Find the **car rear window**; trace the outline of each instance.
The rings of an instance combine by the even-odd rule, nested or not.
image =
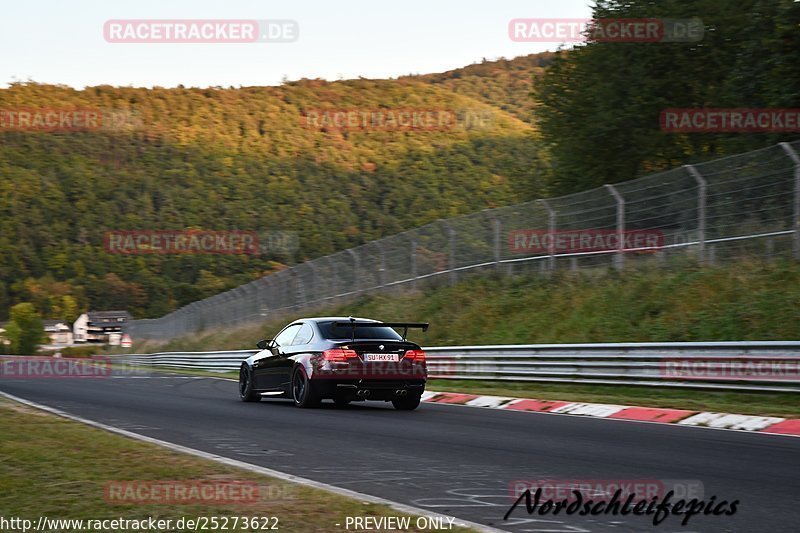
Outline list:
[[[370,327],[366,328],[356,328],[355,339],[372,339],[395,340],[401,340],[402,338],[395,330],[389,327]],[[327,339],[350,339],[352,336],[352,328],[348,326],[341,327],[334,327],[334,321],[328,322],[319,322],[318,326],[323,336]]]

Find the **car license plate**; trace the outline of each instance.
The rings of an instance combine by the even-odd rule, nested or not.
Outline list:
[[[365,353],[363,356],[365,362],[399,362],[399,354],[373,353]]]

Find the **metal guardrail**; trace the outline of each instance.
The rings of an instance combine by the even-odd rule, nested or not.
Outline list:
[[[506,345],[426,347],[429,377],[442,379],[565,383],[709,389],[747,391],[800,392],[800,341],[747,341],[741,342],[619,343]],[[124,364],[205,370],[225,372],[239,369],[241,361],[258,350],[207,352],[173,352],[114,356],[114,360]]]
[[[148,354],[131,354],[109,357],[112,361],[135,366],[152,366],[170,368],[191,369],[222,372],[238,370],[242,361],[259,350],[239,350],[237,351],[198,352],[168,352]]]

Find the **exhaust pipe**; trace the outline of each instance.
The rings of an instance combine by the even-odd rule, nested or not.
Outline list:
[[[357,394],[359,397],[367,397],[369,396],[371,391],[367,390],[359,390],[358,389]]]
[[[407,391],[403,389],[399,389],[395,391],[395,395],[400,396],[405,396],[407,395]]]

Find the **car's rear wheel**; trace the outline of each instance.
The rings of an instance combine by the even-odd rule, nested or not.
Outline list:
[[[293,372],[292,383],[292,395],[295,405],[302,408],[307,408],[319,406],[320,399],[316,394],[314,390],[313,384],[306,374],[305,368],[301,366],[297,366]]]
[[[400,410],[414,410],[419,406],[421,399],[420,395],[415,394],[391,400],[395,409]]]
[[[240,400],[247,402],[255,402],[260,401],[261,396],[256,393],[254,389],[253,382],[252,373],[247,365],[243,364],[240,369],[239,386]]]

